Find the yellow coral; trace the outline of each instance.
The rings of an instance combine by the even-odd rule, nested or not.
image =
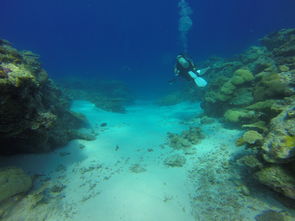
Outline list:
[[[221,88],[221,92],[224,94],[228,95],[233,93],[234,92],[236,88],[232,83],[228,81],[229,82],[224,83],[222,87]]]
[[[248,130],[250,131],[245,132],[243,136],[243,139],[245,143],[251,144],[255,144],[255,143],[263,140],[263,136],[259,133],[258,132],[253,130]]]
[[[268,130],[266,126],[266,123],[263,121],[259,121],[251,124],[246,124],[242,125],[242,128],[253,128],[258,129],[264,132]]]
[[[240,76],[233,76],[231,79],[231,83],[235,85],[239,85],[244,83],[244,79]]]
[[[235,71],[233,77],[231,79],[231,83],[235,85],[239,85],[253,80],[254,78],[253,74],[250,71],[246,69],[239,69]]]
[[[285,72],[289,71],[289,67],[285,65],[281,65],[280,64],[279,69],[281,72]]]
[[[246,107],[247,109],[254,110],[262,110],[271,108],[272,106],[276,101],[272,99],[267,100],[258,102],[257,102],[251,105]]]
[[[248,111],[240,109],[230,109],[225,112],[224,117],[227,121],[235,123],[240,121],[240,120],[244,118],[244,119],[247,118],[249,119],[254,117],[254,112],[252,111]]]
[[[241,146],[245,144],[245,142],[243,138],[244,137],[241,137],[237,139],[235,143],[236,145],[237,146]]]
[[[248,130],[250,131],[245,132],[242,137],[238,138],[235,143],[236,143],[236,146],[241,146],[245,144],[254,144],[258,142],[261,142],[263,140],[263,136],[259,133],[258,132],[253,130]]]
[[[284,143],[283,141],[282,146],[287,147],[294,147],[295,145],[295,136],[285,136],[284,139]]]

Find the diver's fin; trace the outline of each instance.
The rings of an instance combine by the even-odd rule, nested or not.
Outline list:
[[[194,81],[198,87],[205,87],[207,85],[207,81],[206,80],[202,78],[197,76],[193,71],[189,71],[188,73],[190,76],[191,77],[195,80]]]
[[[198,87],[205,87],[207,85],[207,81],[204,79],[200,77],[196,77],[195,79],[194,77],[194,81]]]

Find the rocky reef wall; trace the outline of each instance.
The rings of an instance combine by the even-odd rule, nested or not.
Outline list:
[[[0,40],[0,134],[0,154],[9,154],[39,152],[48,151],[58,146],[64,145],[70,140],[77,137],[79,133],[75,130],[82,126],[85,120],[82,115],[69,111],[70,100],[63,95],[61,91],[52,80],[48,78],[46,71],[42,68],[37,55],[29,51],[17,51],[7,40]]]
[[[219,117],[226,122],[246,130],[242,137],[236,141],[237,146],[245,145],[249,148],[253,148],[253,155],[244,157],[241,161],[245,163],[250,169],[258,181],[266,185],[275,191],[291,199],[295,200],[295,87],[295,29],[284,29],[266,36],[260,40],[262,46],[255,46],[250,48],[245,52],[233,58],[225,60],[216,58],[210,61],[204,62],[203,65],[211,68],[205,73],[209,83],[205,91],[202,102],[206,115]]]

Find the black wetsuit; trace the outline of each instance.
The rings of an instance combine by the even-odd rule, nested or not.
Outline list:
[[[193,63],[192,60],[187,58],[188,57],[183,56],[183,57],[187,62],[188,60],[189,65],[190,66],[186,68],[181,65],[178,60],[179,59],[176,59],[176,63],[175,67],[178,72],[179,70],[178,75],[186,79],[192,81],[190,80],[194,80],[193,79],[189,74],[188,72],[190,71],[194,71],[193,72],[197,74],[196,72],[195,72],[196,68]]]

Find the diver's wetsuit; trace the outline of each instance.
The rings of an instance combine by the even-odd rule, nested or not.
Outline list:
[[[184,56],[182,56],[189,64],[189,66],[187,68],[182,66],[179,62],[177,58],[175,67],[177,71],[178,70],[177,76],[178,75],[186,79],[187,80],[192,81],[193,79],[189,74],[188,72],[190,71],[194,71],[192,72],[196,73],[196,68],[191,59],[188,58]]]
[[[194,81],[197,87],[204,87],[207,85],[207,81],[201,77],[199,75],[200,70],[197,70],[192,60],[185,56],[181,54],[177,56],[176,62],[174,70],[175,71],[175,75],[178,76],[182,77],[189,81]],[[169,81],[171,83],[175,81],[177,79],[175,78]]]

